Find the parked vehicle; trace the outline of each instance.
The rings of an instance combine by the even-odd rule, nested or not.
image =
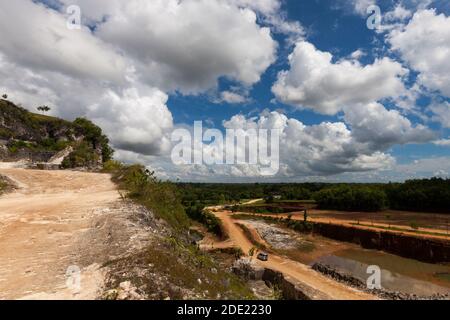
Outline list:
[[[257,257],[259,260],[264,261],[268,261],[269,257],[270,256],[266,253],[259,253]]]

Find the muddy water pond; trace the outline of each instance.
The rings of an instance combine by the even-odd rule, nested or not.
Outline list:
[[[375,265],[381,268],[381,284],[384,289],[391,291],[397,291],[409,294],[415,294],[419,296],[430,296],[436,294],[450,294],[450,265],[429,264],[383,252],[375,250],[368,250],[354,244],[341,242],[318,236],[301,234],[278,225],[258,220],[249,220],[245,222],[254,227],[275,253],[284,255],[294,260],[310,265],[320,262],[333,268],[342,273],[349,274],[365,283],[370,275],[367,272],[369,266]]]
[[[333,254],[321,257],[318,261],[330,266],[337,270],[349,274],[365,283],[370,275],[367,272],[369,266],[374,265],[379,266],[381,270],[381,286],[385,289],[391,291],[395,291],[422,296],[431,296],[435,294],[446,294],[450,293],[450,267],[441,265],[423,263],[412,259],[408,259],[378,251],[361,249],[348,249],[346,250],[338,251]]]

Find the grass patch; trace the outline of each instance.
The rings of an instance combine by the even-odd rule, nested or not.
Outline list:
[[[445,281],[450,282],[450,273],[442,272],[440,273],[436,273],[435,276],[437,278]]]
[[[277,218],[270,216],[266,216],[258,214],[252,214],[238,213],[240,214],[236,214],[232,215],[232,218],[236,220],[260,220],[272,222],[281,222],[285,219],[281,218]]]
[[[245,255],[241,248],[236,247],[232,247],[230,248],[221,248],[215,249],[209,252],[216,253],[220,253],[229,255],[234,257],[235,261],[239,259]]]

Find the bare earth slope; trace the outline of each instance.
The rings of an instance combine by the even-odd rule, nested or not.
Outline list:
[[[101,293],[105,270],[101,268],[103,264],[126,253],[143,247],[149,241],[151,232],[129,216],[141,209],[130,203],[122,201],[115,186],[111,181],[109,175],[66,171],[39,171],[19,169],[0,169],[0,174],[8,177],[14,181],[19,188],[14,192],[0,197],[0,299],[95,299]],[[73,276],[69,279],[67,273],[68,269],[73,270],[81,269],[81,277]],[[80,287],[66,284],[68,279],[75,285],[80,277]]]

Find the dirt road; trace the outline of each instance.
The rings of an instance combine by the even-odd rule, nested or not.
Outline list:
[[[417,230],[414,230],[409,227],[392,223],[389,224],[385,222],[375,222],[368,220],[352,220],[341,218],[317,216],[324,213],[323,211],[315,210],[310,210],[308,220],[310,222],[338,225],[366,230],[372,230],[398,234],[408,235],[416,237],[446,240],[450,240],[450,236],[440,229],[426,228],[421,228]],[[284,219],[289,218],[293,220],[300,221],[304,221],[304,216],[303,212],[295,213],[289,214],[257,214],[255,215],[276,218],[282,218]]]
[[[333,299],[342,300],[371,300],[376,298],[372,295],[359,291],[336,282],[316,272],[309,267],[291,260],[285,257],[274,255],[270,255],[269,262],[256,261],[260,265],[275,270],[291,277],[325,294]],[[214,213],[222,222],[225,229],[234,245],[241,248],[245,253],[249,252],[253,245],[249,239],[247,239],[243,232],[232,218],[232,213],[227,211],[219,211]]]
[[[147,232],[132,222],[125,213],[133,209],[121,200],[115,186],[111,181],[109,175],[66,171],[40,171],[10,168],[0,170],[0,174],[8,177],[16,183],[18,188],[15,192],[0,197],[0,299],[96,299],[102,287],[104,272],[101,265],[113,258],[119,256],[131,248],[130,241],[134,241],[134,245],[144,245]]]

